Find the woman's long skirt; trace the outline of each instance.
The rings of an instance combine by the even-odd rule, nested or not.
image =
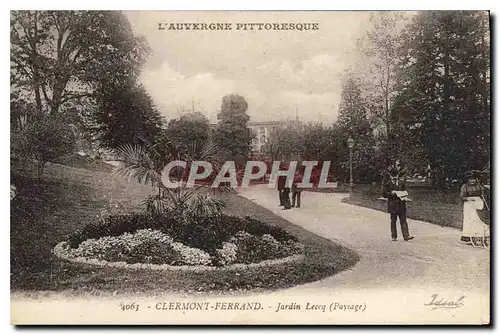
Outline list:
[[[462,241],[470,241],[470,237],[482,237],[485,235],[485,231],[489,228],[485,224],[480,218],[477,211],[482,210],[484,205],[483,200],[479,197],[468,197],[468,201],[464,201],[463,208],[463,220]]]

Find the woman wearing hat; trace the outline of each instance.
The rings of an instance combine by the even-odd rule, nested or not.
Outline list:
[[[477,211],[483,209],[484,205],[483,198],[484,200],[484,187],[479,183],[478,178],[479,176],[477,171],[470,171],[465,174],[468,180],[460,189],[460,196],[463,206],[463,225],[461,241],[466,242],[470,242],[472,237],[482,237],[484,234],[484,224],[478,215]]]

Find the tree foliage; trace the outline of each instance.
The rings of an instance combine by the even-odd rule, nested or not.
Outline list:
[[[134,37],[130,24],[122,12],[113,11],[12,11],[11,16],[11,82],[13,89],[22,91],[23,95],[34,100],[38,113],[48,110],[56,114],[64,103],[90,97],[96,89],[104,82],[108,85],[136,75],[145,59],[147,48],[144,40]]]
[[[167,128],[167,134],[169,138],[185,146],[190,146],[199,141],[205,142],[209,139],[210,129],[209,120],[200,112],[195,112],[182,115],[179,119],[171,119]]]
[[[399,77],[400,93],[396,99],[393,122],[398,126],[397,138],[402,150],[409,155],[408,160],[428,163],[433,171],[434,186],[443,187],[447,179],[461,179],[467,170],[476,169],[482,170],[488,164],[490,148],[490,104],[489,57],[490,53],[488,16],[486,12],[462,11],[433,11],[419,13],[407,28],[403,36],[405,41]],[[418,150],[413,150],[416,142]]]
[[[225,156],[232,159],[241,158],[246,158],[250,150],[251,138],[250,133],[247,127],[247,123],[250,118],[246,112],[248,108],[248,105],[244,97],[235,94],[231,94],[223,97],[220,111],[217,116],[219,122],[214,134],[214,140],[218,147],[226,152]]]
[[[392,103],[397,93],[397,70],[399,63],[400,50],[402,41],[400,32],[403,24],[406,18],[400,12],[381,11],[370,14],[370,18],[371,28],[362,39],[358,43],[362,52],[366,58],[367,63],[362,73],[363,79],[363,94],[365,102],[368,107],[368,115],[371,119],[374,128],[378,146],[383,159],[388,160],[394,159],[395,154],[394,149],[395,142],[393,136],[394,132],[391,126]]]
[[[367,179],[374,180],[378,171],[381,167],[381,156],[376,144],[374,133],[368,114],[368,105],[365,98],[362,93],[360,80],[353,73],[347,72],[342,79],[342,87],[341,100],[339,108],[339,115],[335,127],[335,133],[337,137],[337,159],[338,169],[347,170],[347,166],[349,162],[349,151],[347,147],[347,141],[350,136],[354,140],[353,157],[353,170],[356,179]]]
[[[268,139],[263,148],[264,153],[270,156],[274,160],[290,160],[294,159],[296,160],[303,156],[305,148],[304,145],[304,138],[305,132],[304,125],[299,122],[286,122],[284,125],[277,127],[270,132]]]
[[[149,51],[145,40],[133,35],[132,28],[124,14],[118,11],[11,11],[11,101],[32,106],[26,115],[49,115],[66,114],[65,118],[71,125],[82,128],[77,133],[88,130],[83,126],[90,124],[98,138],[103,140],[104,144],[115,148],[128,139],[135,143],[137,137],[143,135],[152,129],[151,124],[157,123],[158,116],[144,90],[136,85],[137,77]],[[124,101],[132,107],[127,111]]]
[[[154,138],[161,130],[163,122],[163,118],[155,106],[151,98],[143,86],[138,85],[133,81],[114,86],[110,86],[96,94],[97,107],[88,111],[86,114],[88,123],[87,129],[92,133],[102,146],[112,149],[116,149],[123,145],[128,144],[134,145],[146,142],[152,142]]]

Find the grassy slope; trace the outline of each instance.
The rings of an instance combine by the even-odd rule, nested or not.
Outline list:
[[[72,264],[56,259],[51,254],[51,249],[71,232],[103,215],[121,213],[139,209],[140,202],[151,192],[150,188],[113,177],[107,171],[89,170],[48,163],[44,178],[39,182],[25,171],[21,172],[13,169],[11,177],[20,192],[11,203],[11,287],[13,291],[50,290],[62,291],[66,294],[88,294],[105,295],[117,291],[121,293],[147,293],[212,291],[276,289],[321,279],[352,266],[359,259],[353,252],[295,226],[283,219],[249,201],[234,194],[221,195],[228,203],[226,212],[236,215],[250,215],[271,224],[278,225],[294,234],[306,243],[307,260],[298,265],[285,265],[276,269],[246,271],[244,275],[235,271],[220,271],[210,274],[185,274],[180,272],[170,273],[142,270],[103,268]]]
[[[412,201],[407,204],[407,214],[409,218],[420,220],[444,226],[452,227],[462,229],[462,223],[461,208],[459,202],[459,194],[452,192],[439,192],[422,187],[411,187],[407,190]],[[379,200],[380,194],[379,187],[375,188],[365,185],[355,185],[354,191],[352,197],[343,199],[344,202],[383,211],[387,211],[387,201]]]

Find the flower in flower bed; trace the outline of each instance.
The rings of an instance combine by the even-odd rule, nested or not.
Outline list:
[[[217,263],[223,266],[225,265],[234,264],[237,259],[237,255],[238,247],[236,244],[229,242],[224,242],[222,248],[216,250],[216,255]]]
[[[140,263],[159,264],[182,265],[207,265],[211,263],[211,259],[209,254],[199,249],[188,247],[178,242],[174,242],[172,238],[156,230],[144,229],[139,230],[132,234],[126,233],[119,236],[107,236],[96,239],[89,239],[81,242],[78,248],[64,248],[63,252],[75,258],[80,257],[90,259],[103,260],[113,262],[126,262],[130,264]]]
[[[255,263],[270,259],[282,258],[303,252],[303,246],[298,242],[291,240],[280,242],[271,235],[269,234],[265,234],[260,237],[248,233],[244,231],[240,231],[230,239],[230,242],[237,246],[236,259],[236,263],[243,263],[247,264],[251,263]]]
[[[149,240],[141,243],[132,248],[129,254],[126,255],[125,260],[128,263],[132,264],[137,263],[160,264],[169,264],[173,265],[182,264],[180,255],[176,251],[172,246],[172,244],[158,241],[159,240]]]
[[[210,255],[206,252],[200,249],[189,247],[181,243],[177,242],[173,242],[171,245],[173,249],[180,255],[180,259],[182,264],[191,265],[209,265],[212,261]]]
[[[287,255],[290,255],[303,254],[305,250],[304,245],[301,243],[293,240],[289,240],[282,243],[282,245],[284,250],[286,250]]]

